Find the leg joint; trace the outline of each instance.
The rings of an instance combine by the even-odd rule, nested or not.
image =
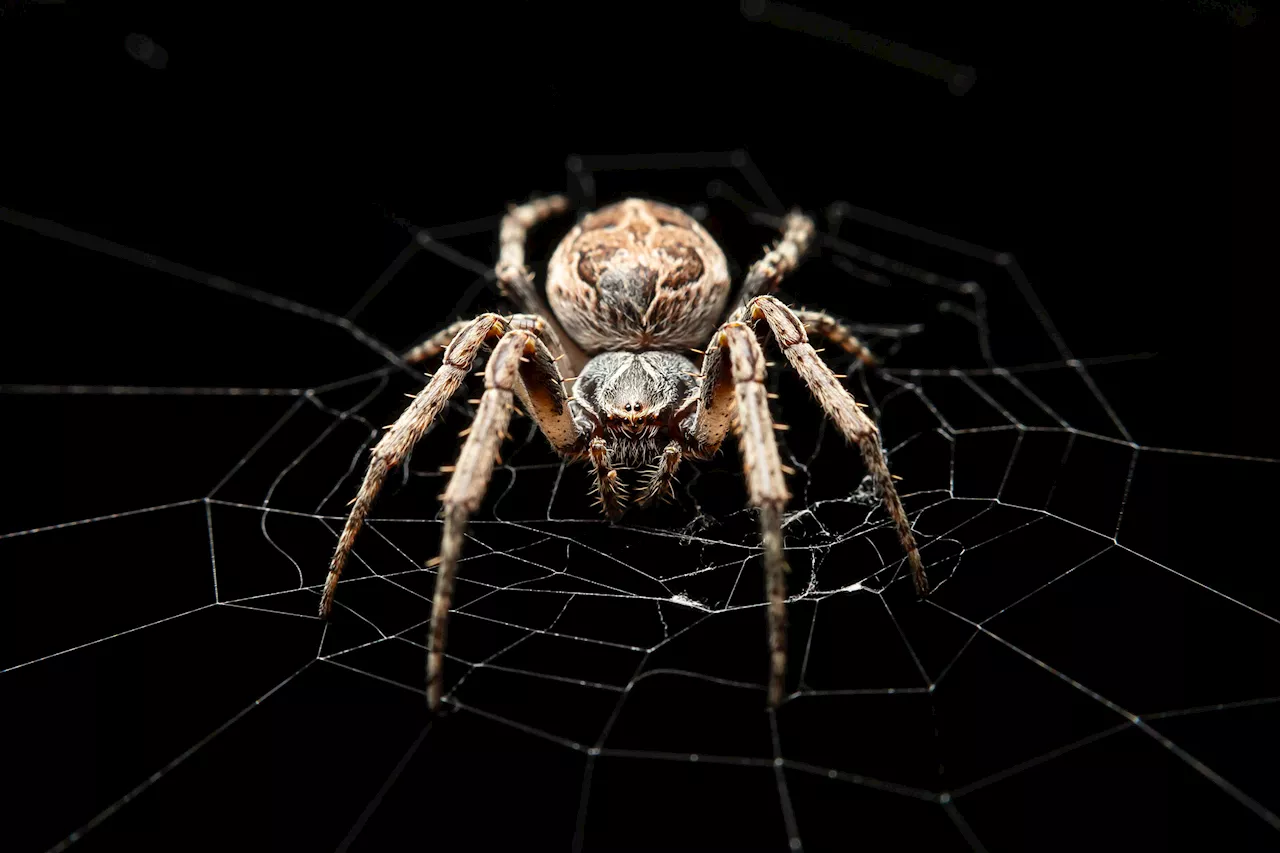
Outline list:
[[[785,350],[808,341],[807,333],[803,324],[794,312],[774,297],[766,295],[754,298],[749,304],[750,316],[753,320],[764,319],[768,324],[780,348]]]

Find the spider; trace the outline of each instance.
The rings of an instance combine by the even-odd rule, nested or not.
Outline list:
[[[447,625],[465,525],[481,504],[517,401],[561,457],[589,465],[603,513],[614,521],[623,514],[629,496],[617,469],[650,465],[637,505],[673,492],[674,475],[684,459],[705,459],[717,452],[731,428],[738,436],[750,507],[758,511],[764,559],[770,663],[768,707],[778,707],[783,697],[787,657],[786,589],[781,514],[790,497],[769,411],[762,341],[769,333],[843,435],[856,444],[895,527],[919,595],[928,593],[928,583],[910,525],[885,460],[877,427],[808,342],[808,329],[872,365],[875,359],[842,323],[821,312],[792,310],[770,294],[798,264],[816,233],[812,220],[796,210],[784,219],[781,240],[749,269],[736,301],[725,315],[731,286],[724,253],[700,223],[678,208],[648,200],[626,199],[588,214],[562,239],[549,262],[545,303],[524,263],[527,230],[570,207],[565,196],[548,196],[511,208],[502,221],[496,276],[502,291],[524,312],[503,316],[491,312],[448,326],[403,356],[413,364],[443,353],[442,365],[376,445],[331,560],[318,612],[329,618],[337,585],[360,528],[389,472],[403,461],[471,371],[480,348],[492,345],[477,410],[442,497],[443,526],[440,555],[426,565],[438,567],[429,634],[426,692],[431,711],[439,708]],[[571,369],[575,383],[571,397],[565,389],[559,361]],[[684,352],[701,354],[698,368]]]

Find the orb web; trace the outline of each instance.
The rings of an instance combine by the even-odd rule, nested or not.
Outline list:
[[[3,534],[22,607],[35,618],[8,647],[0,678],[33,716],[66,702],[86,680],[122,685],[58,725],[111,731],[137,749],[94,747],[98,781],[31,836],[54,850],[91,842],[172,809],[188,815],[199,793],[237,777],[262,805],[221,811],[231,825],[261,808],[337,849],[371,849],[420,818],[432,833],[461,832],[483,847],[513,814],[556,848],[615,849],[627,834],[702,849],[733,836],[738,849],[822,849],[847,836],[849,818],[909,843],[937,834],[945,849],[981,849],[1011,806],[1070,838],[1069,814],[1107,815],[1104,799],[1120,796],[1134,821],[1164,819],[1164,801],[1131,793],[1174,771],[1263,837],[1280,827],[1276,793],[1251,785],[1239,756],[1214,744],[1219,733],[1273,721],[1280,688],[1262,650],[1280,638],[1276,602],[1247,576],[1181,557],[1179,542],[1216,536],[1213,524],[1168,534],[1162,516],[1171,484],[1213,495],[1223,481],[1267,480],[1276,460],[1163,444],[1128,429],[1124,404],[1105,390],[1141,381],[1145,353],[1075,355],[1016,258],[839,202],[819,211],[819,248],[782,290],[788,301],[844,317],[884,363],[870,372],[832,346],[823,355],[877,419],[936,592],[923,602],[913,596],[891,525],[857,461],[780,359],[770,376],[793,499],[786,514],[792,691],[776,714],[763,711],[766,669],[760,551],[733,450],[684,471],[673,502],[609,525],[591,507],[585,470],[559,462],[528,419],[516,419],[483,507],[469,524],[450,631],[445,715],[431,721],[422,702],[426,635],[440,527],[436,500],[474,407],[459,393],[382,494],[339,587],[334,621],[314,617],[329,555],[373,443],[424,379],[394,358],[415,341],[383,338],[399,314],[433,316],[421,333],[502,304],[489,272],[497,216],[431,227],[388,212],[382,274],[338,294],[346,316],[35,217],[6,211],[10,225],[182,284],[189,300],[224,299],[289,339],[288,353],[336,345],[360,354],[351,371],[306,387],[150,385],[122,375],[109,385],[32,384],[0,387],[13,417],[32,423],[50,398],[64,416],[91,422],[106,397],[144,433],[172,419],[187,433],[174,444],[211,458],[207,465],[171,453],[135,462],[136,478],[163,464],[191,486],[187,495],[147,506],[110,506],[110,484],[86,477],[104,512]],[[663,176],[744,269],[784,209],[762,174],[743,154],[570,159],[569,190],[583,208]],[[88,553],[118,562],[107,579],[78,559]],[[62,783],[57,773],[31,773],[33,796]],[[553,220],[535,240],[535,258],[560,232]],[[991,738],[991,715],[1024,721]],[[620,830],[618,814],[643,814],[647,826]],[[1216,666],[1226,654],[1244,662],[1238,670]],[[710,784],[732,803],[701,796]]]

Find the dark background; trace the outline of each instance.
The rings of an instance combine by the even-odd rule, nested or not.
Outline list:
[[[490,216],[534,193],[571,189],[566,156],[746,151],[781,201],[821,214],[835,199],[1015,255],[1075,355],[1159,354],[1107,379],[1105,390],[1139,444],[1275,457],[1268,403],[1275,296],[1265,253],[1274,171],[1271,98],[1261,82],[1270,15],[1203,1],[940,10],[897,3],[825,9],[851,26],[977,70],[967,92],[841,43],[756,20],[732,5],[578,8],[532,4],[430,8],[416,16],[314,7],[290,16],[228,6],[7,4],[0,28],[6,96],[5,163],[0,205],[343,316],[408,242],[401,220],[426,227]],[[4,675],[17,719],[7,775],[24,791],[6,822],[22,850],[48,848],[204,737],[314,653],[314,638],[208,613],[184,618],[163,641],[136,635]],[[0,226],[4,382],[305,388],[380,367],[379,360],[342,333],[48,236],[9,216]],[[84,838],[76,849],[334,848],[423,727],[421,703],[370,691],[364,678],[307,671],[262,709],[269,722],[233,727]],[[4,394],[6,532],[202,496],[284,410],[192,401]],[[1128,732],[1076,765],[1065,759],[1028,794],[1016,781],[960,808],[986,849],[1265,848],[1276,836],[1262,820],[1140,733]],[[463,713],[438,721],[351,849],[569,847],[584,772],[581,755]],[[1228,608],[1208,608],[1165,574],[1147,584],[1118,572],[1059,606],[1069,636],[1045,639],[1064,658],[1083,646],[1094,684],[1158,683],[1135,713],[1280,694],[1266,676],[1275,623]],[[159,530],[115,520],[104,538],[7,539],[6,666],[148,621],[208,592],[152,584],[131,599],[140,609],[111,620],[94,603],[114,589],[143,536],[168,561],[205,560],[202,506]],[[1054,729],[1078,695],[1047,688],[1041,704],[994,658],[979,657],[966,687],[932,710],[951,739],[917,748],[885,711],[845,705],[791,736],[795,751],[843,768],[928,764],[915,783],[934,791],[958,785],[987,749],[993,771],[1018,764],[997,745],[1016,731],[1048,730],[1041,752],[1119,721]],[[585,849],[786,849],[777,792],[767,769],[696,777],[688,767],[641,761],[597,767]],[[1142,481],[1132,500],[1147,510],[1121,538],[1268,613],[1277,611],[1266,570],[1270,465],[1214,468],[1184,482],[1173,468]],[[851,786],[833,791],[790,779],[805,846],[965,849],[965,838],[941,809]],[[414,263],[355,322],[395,349],[458,315],[498,304],[497,294],[447,266]],[[772,234],[724,197],[708,200],[707,181],[721,178],[761,205],[739,169],[602,172],[599,201],[637,193],[708,208],[707,225],[742,269]],[[760,744],[760,719],[680,683],[639,699],[638,748],[660,749],[682,733],[745,756]],[[1165,733],[1268,808],[1280,808],[1280,791],[1258,770],[1273,742],[1267,708],[1199,730]],[[939,323],[937,294],[900,304],[811,272],[788,292],[847,317]],[[999,364],[1060,360],[1008,305],[1024,305],[1008,283],[991,285]],[[981,353],[941,334],[900,353],[900,365],[982,367]],[[881,250],[930,269],[942,254],[916,241],[885,237]],[[162,70],[128,54],[129,33],[146,34],[168,55]],[[206,692],[180,718],[148,713],[149,699]],[[495,254],[493,231],[455,244],[488,264]],[[1114,477],[1116,461],[1084,457],[1076,476]],[[367,417],[388,423],[404,386],[382,396]],[[228,537],[260,541],[256,524],[227,520]],[[261,504],[268,477],[228,497]],[[744,622],[742,655],[749,663],[758,625]],[[525,720],[532,693],[502,697]],[[275,502],[306,504],[307,480]],[[687,523],[687,506],[647,523]],[[539,236],[530,253],[543,259],[555,235]],[[415,494],[400,515],[428,515]],[[861,751],[832,743],[852,731]],[[1120,633],[1088,631],[1097,618]]]

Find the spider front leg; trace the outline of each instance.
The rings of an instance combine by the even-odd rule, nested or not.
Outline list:
[[[776,708],[781,702],[784,690],[787,656],[786,574],[789,570],[784,558],[781,513],[790,497],[784,478],[784,469],[774,434],[775,427],[768,409],[768,393],[764,383],[767,363],[753,330],[744,323],[728,322],[716,332],[704,356],[693,433],[700,455],[713,453],[736,421],[750,505],[758,509],[764,555],[770,658],[768,705]]]
[[[487,340],[503,334],[502,318],[495,314],[484,314],[466,324],[454,337],[445,352],[442,365],[373,449],[370,463],[346,521],[331,561],[319,608],[321,619],[330,617],[337,584],[364,521],[389,472],[403,461],[448,401],[457,391],[470,371],[478,351]]]
[[[440,554],[432,563],[439,563],[432,608],[427,670],[427,695],[429,708],[438,709],[442,690],[443,651],[446,643],[448,614],[452,601],[458,562],[468,517],[480,506],[494,467],[502,440],[506,437],[515,398],[514,388],[520,359],[526,346],[532,349],[532,340],[525,332],[511,332],[499,342],[485,369],[485,389],[451,477],[442,498],[444,518]]]
[[[402,358],[408,363],[412,364],[431,359],[442,351],[447,348],[460,331],[467,327],[473,321],[467,320],[459,320],[436,332],[427,339],[403,354]]]
[[[481,505],[496,462],[500,462],[498,450],[507,432],[516,397],[560,455],[574,456],[581,442],[570,412],[559,371],[545,344],[536,336],[544,329],[539,318],[518,314],[511,319],[515,325],[497,345],[485,369],[485,389],[442,499],[444,520],[440,556],[427,565],[439,564],[433,600],[427,667],[427,700],[432,711],[438,709],[442,696],[444,655],[448,622],[465,528],[470,515]]]
[[[772,296],[759,296],[747,305],[751,319],[763,319],[792,367],[799,373],[816,399],[844,436],[858,445],[865,464],[884,502],[906,556],[917,594],[927,595],[929,585],[910,523],[885,460],[878,429],[809,343],[804,325],[793,311]]]
[[[429,360],[447,348],[457,334],[473,322],[472,320],[458,320],[432,334],[425,340],[404,353],[401,357],[408,363],[412,364]],[[532,314],[514,314],[503,318],[507,328],[531,331],[538,336],[552,353],[564,353],[563,348],[553,330],[542,317]]]

